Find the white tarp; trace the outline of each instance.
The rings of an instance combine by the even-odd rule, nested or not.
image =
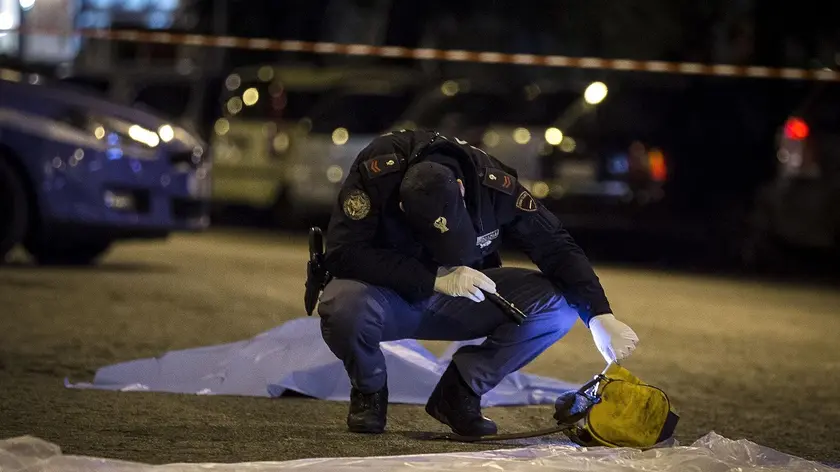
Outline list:
[[[493,471],[497,472],[543,470],[604,472],[609,471],[657,472],[792,471],[837,472],[837,469],[791,456],[744,440],[733,441],[712,432],[690,445],[640,451],[631,449],[581,448],[570,446],[541,446],[480,452],[435,454],[404,456],[346,458],[320,458],[281,462],[261,462],[226,464],[201,463],[154,465],[78,456],[62,455],[58,446],[33,437],[21,437],[0,441],[0,472],[82,472],[97,471],[142,472],[164,472],[237,471],[260,472],[292,470],[346,472],[363,470],[367,472],[384,471]]]
[[[68,388],[180,393],[211,395],[281,396],[287,389],[322,400],[350,401],[350,382],[342,364],[323,341],[318,317],[304,317],[291,320],[251,339],[231,343],[168,352],[154,358],[140,359],[103,367],[98,370],[92,383],[65,383]],[[381,343],[388,371],[389,402],[424,405],[456,350],[464,344],[474,344],[481,340],[451,343],[446,352],[439,358],[414,339]],[[481,402],[484,407],[543,404],[552,404],[561,393],[581,386],[560,380],[515,371],[506,377],[494,389],[482,396]]]

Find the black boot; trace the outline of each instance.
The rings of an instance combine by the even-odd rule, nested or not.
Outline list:
[[[367,433],[378,434],[384,432],[386,424],[388,400],[388,392],[387,385],[380,390],[374,393],[366,394],[354,388],[351,389],[350,408],[347,420],[349,431],[359,433]]]
[[[463,380],[453,361],[448,367],[427,402],[426,411],[431,416],[450,427],[454,433],[464,436],[482,436],[497,434],[497,427],[495,423],[481,414],[480,396],[476,395],[472,390]]]

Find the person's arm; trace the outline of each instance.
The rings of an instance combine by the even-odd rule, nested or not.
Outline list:
[[[332,276],[357,280],[392,289],[408,300],[418,300],[431,296],[434,291],[437,268],[427,267],[420,261],[390,249],[376,246],[374,242],[380,226],[388,196],[380,194],[380,186],[375,179],[393,179],[395,176],[380,171],[383,167],[377,166],[382,175],[371,178],[365,165],[370,159],[394,154],[398,146],[393,137],[379,138],[362,151],[352,166],[347,177],[340,190],[331,218],[326,237],[327,247],[325,258],[325,266]]]
[[[503,230],[506,237],[511,239],[531,260],[540,270],[562,289],[569,304],[577,310],[583,322],[588,326],[591,319],[598,315],[613,313],[610,304],[603,288],[589,260],[557,217],[521,186],[517,183],[517,190],[512,194],[516,199],[515,218]]]
[[[630,356],[637,346],[639,338],[629,326],[615,318],[604,290],[589,260],[556,216],[530,195],[521,185],[517,184],[515,218],[506,228],[506,232],[543,272],[547,276],[560,287],[570,305],[577,310],[581,319],[590,330],[596,347],[607,363],[620,361]]]

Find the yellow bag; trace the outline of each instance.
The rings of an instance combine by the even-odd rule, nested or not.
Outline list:
[[[659,388],[646,384],[618,364],[610,364],[607,369],[577,391],[572,391],[558,398],[555,404],[555,418],[559,425],[568,425],[566,432],[572,441],[583,446],[593,446],[649,448],[673,436],[679,417],[673,408],[667,395]]]
[[[620,365],[612,363],[591,381],[579,389],[567,391],[556,399],[554,419],[558,421],[556,427],[528,432],[482,436],[464,436],[453,433],[420,433],[417,438],[429,440],[445,440],[465,442],[475,442],[530,438],[559,433],[563,433],[579,445],[589,447],[601,446],[645,449],[653,447],[673,436],[679,417],[674,410],[668,397],[662,390],[644,383]]]

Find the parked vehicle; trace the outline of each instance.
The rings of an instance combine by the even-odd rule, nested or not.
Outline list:
[[[221,205],[241,205],[269,215],[278,225],[314,217],[328,212],[349,167],[360,150],[375,137],[389,130],[411,99],[411,84],[418,80],[414,71],[386,68],[327,68],[263,66],[236,70],[228,77],[222,97],[222,115],[216,123],[212,143],[215,165],[213,201]]]
[[[824,83],[814,87],[803,101],[796,107],[777,132],[777,173],[775,179],[760,188],[749,218],[749,233],[741,255],[746,263],[759,265],[777,264],[787,257],[784,249],[799,250],[835,257],[840,256],[840,148],[840,86]]]
[[[369,75],[363,78],[345,80],[335,89],[324,95],[306,115],[289,130],[291,140],[294,144],[288,155],[286,177],[283,182],[285,189],[284,213],[288,217],[307,221],[328,215],[332,209],[342,184],[359,153],[377,137],[396,128],[399,118],[413,100],[417,77],[412,73],[402,74],[387,71],[380,75]]]
[[[211,166],[204,141],[140,106],[124,106],[70,86],[53,84],[43,76],[5,69],[0,71],[0,197],[4,203],[0,212],[0,261],[20,242],[39,264],[89,264],[105,253],[114,242],[134,238],[163,238],[173,232],[202,230],[208,227]]]
[[[575,88],[566,84],[532,83],[511,92],[506,108],[512,112],[506,117],[492,122],[482,138],[482,146],[490,153],[518,169],[523,184],[570,227],[593,229],[640,229],[649,222],[650,210],[665,198],[664,186],[668,178],[668,156],[645,117],[646,113],[656,113],[654,105],[645,102],[645,95],[637,91],[626,94],[619,90],[607,95],[607,85],[594,82],[601,95],[587,98],[586,87]]]
[[[283,198],[285,188],[283,184],[288,168],[288,156],[292,149],[291,130],[327,90],[334,88],[343,75],[341,71],[325,70],[320,71],[304,67],[279,67],[265,65],[261,66],[236,69],[227,76],[219,100],[219,112],[210,139],[214,163],[212,198],[215,207],[242,206],[262,211],[271,211]]]

